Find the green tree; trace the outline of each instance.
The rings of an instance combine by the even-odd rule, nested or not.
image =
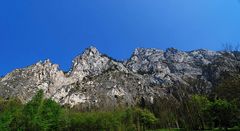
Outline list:
[[[32,99],[32,100],[27,103],[24,107],[24,108],[22,112],[22,117],[17,118],[22,120],[23,121],[19,120],[17,124],[17,125],[21,125],[21,126],[17,128],[32,130],[56,130],[59,126],[60,121],[61,119],[60,117],[62,110],[60,105],[50,99],[44,99],[44,95],[42,90],[41,90],[37,92],[37,93]]]
[[[190,114],[192,118],[191,120],[193,120],[192,123],[192,127],[195,129],[199,129],[204,130],[206,127],[206,122],[207,122],[209,118],[209,114],[208,116],[206,112],[208,106],[212,104],[211,103],[208,99],[207,97],[199,95],[192,95],[188,103],[191,109],[190,109],[192,113]]]
[[[236,117],[235,117],[237,112],[237,108],[236,104],[228,102],[229,101],[218,99],[220,100],[216,100],[210,104],[207,108],[208,111],[211,116],[212,120],[214,123],[215,127],[219,127],[223,128],[227,130],[227,128],[233,126],[236,121]]]
[[[152,113],[148,110],[147,109],[133,108],[133,118],[135,125],[136,123],[137,129],[138,130],[145,130],[147,126],[148,127],[149,127],[157,122],[157,118],[155,117],[153,113]]]
[[[0,100],[0,109],[1,107],[0,116],[0,129],[1,131],[10,130],[12,126],[11,125],[15,120],[15,119],[21,112],[22,107],[23,107],[21,103],[18,99],[16,99],[2,100],[4,99]]]

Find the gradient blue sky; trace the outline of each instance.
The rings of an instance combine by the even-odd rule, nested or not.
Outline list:
[[[4,75],[16,68],[24,67],[48,58],[54,62],[60,64],[61,69],[66,70],[70,68],[72,59],[90,45],[94,45],[102,52],[107,54],[116,59],[124,59],[128,58],[136,47],[150,47],[164,49],[170,47],[174,47],[183,50],[191,50],[199,48],[204,48],[214,50],[220,50],[223,43],[229,42],[234,44],[240,42],[240,2],[237,0],[0,0],[0,75]]]

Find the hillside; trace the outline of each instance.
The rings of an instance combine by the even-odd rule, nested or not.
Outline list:
[[[0,79],[0,96],[6,99],[12,97],[16,97],[25,103],[31,100],[39,89],[43,90],[46,98],[50,98],[62,105],[67,105],[71,107],[75,107],[81,109],[107,109],[121,106],[148,105],[153,105],[160,99],[170,98],[181,102],[181,98],[190,94],[205,94],[209,95],[217,86],[219,82],[226,73],[231,76],[240,74],[240,56],[239,52],[211,51],[202,49],[191,51],[182,51],[172,48],[170,48],[165,51],[159,49],[147,48],[137,48],[129,59],[125,61],[121,61],[115,60],[108,56],[99,52],[95,47],[90,47],[84,51],[81,55],[77,56],[73,61],[71,70],[67,72],[58,69],[58,65],[50,62],[50,60],[41,61],[25,68],[15,70]]]

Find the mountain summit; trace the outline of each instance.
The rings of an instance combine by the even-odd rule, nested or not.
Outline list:
[[[72,69],[67,74],[58,69],[58,65],[50,62],[50,60],[41,61],[33,65],[20,69],[16,69],[0,79],[0,96],[4,98],[17,97],[23,102],[26,102],[30,100],[38,90],[43,89],[46,98],[51,98],[59,103],[63,105],[68,105],[71,107],[77,107],[81,109],[92,108],[112,108],[118,106],[131,106],[143,103],[154,104],[155,101],[160,98],[172,98],[179,99],[179,96],[184,95],[179,93],[183,91],[187,93],[197,93],[206,94],[212,91],[215,87],[216,83],[220,78],[222,73],[226,72],[233,73],[240,73],[240,57],[239,52],[209,51],[203,49],[185,52],[172,48],[167,49],[166,51],[150,48],[137,48],[129,59],[124,62],[120,62],[112,59],[106,55],[102,54],[94,47],[90,47],[84,51],[81,55],[77,56],[73,61]]]

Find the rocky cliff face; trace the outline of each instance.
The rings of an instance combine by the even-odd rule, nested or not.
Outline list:
[[[85,52],[74,59],[72,68],[67,74],[58,69],[58,65],[52,63],[48,60],[38,63],[22,69],[17,69],[0,79],[0,96],[4,98],[14,97],[18,97],[21,101],[25,102],[29,101],[36,92],[41,88],[45,93],[45,98],[51,98],[63,105],[68,105],[72,107],[76,106],[81,109],[92,108],[105,108],[121,106],[131,106],[141,103],[147,103],[152,104],[156,99],[161,98],[175,97],[179,90],[183,90],[189,93],[210,93],[222,73],[225,72],[240,73],[240,57],[239,52],[218,52],[206,50],[197,50],[186,52],[171,48],[170,48],[165,51],[157,49],[149,49],[139,48],[135,50],[130,59],[123,62],[116,61],[107,56],[102,54],[94,47],[90,47],[84,51]]]

